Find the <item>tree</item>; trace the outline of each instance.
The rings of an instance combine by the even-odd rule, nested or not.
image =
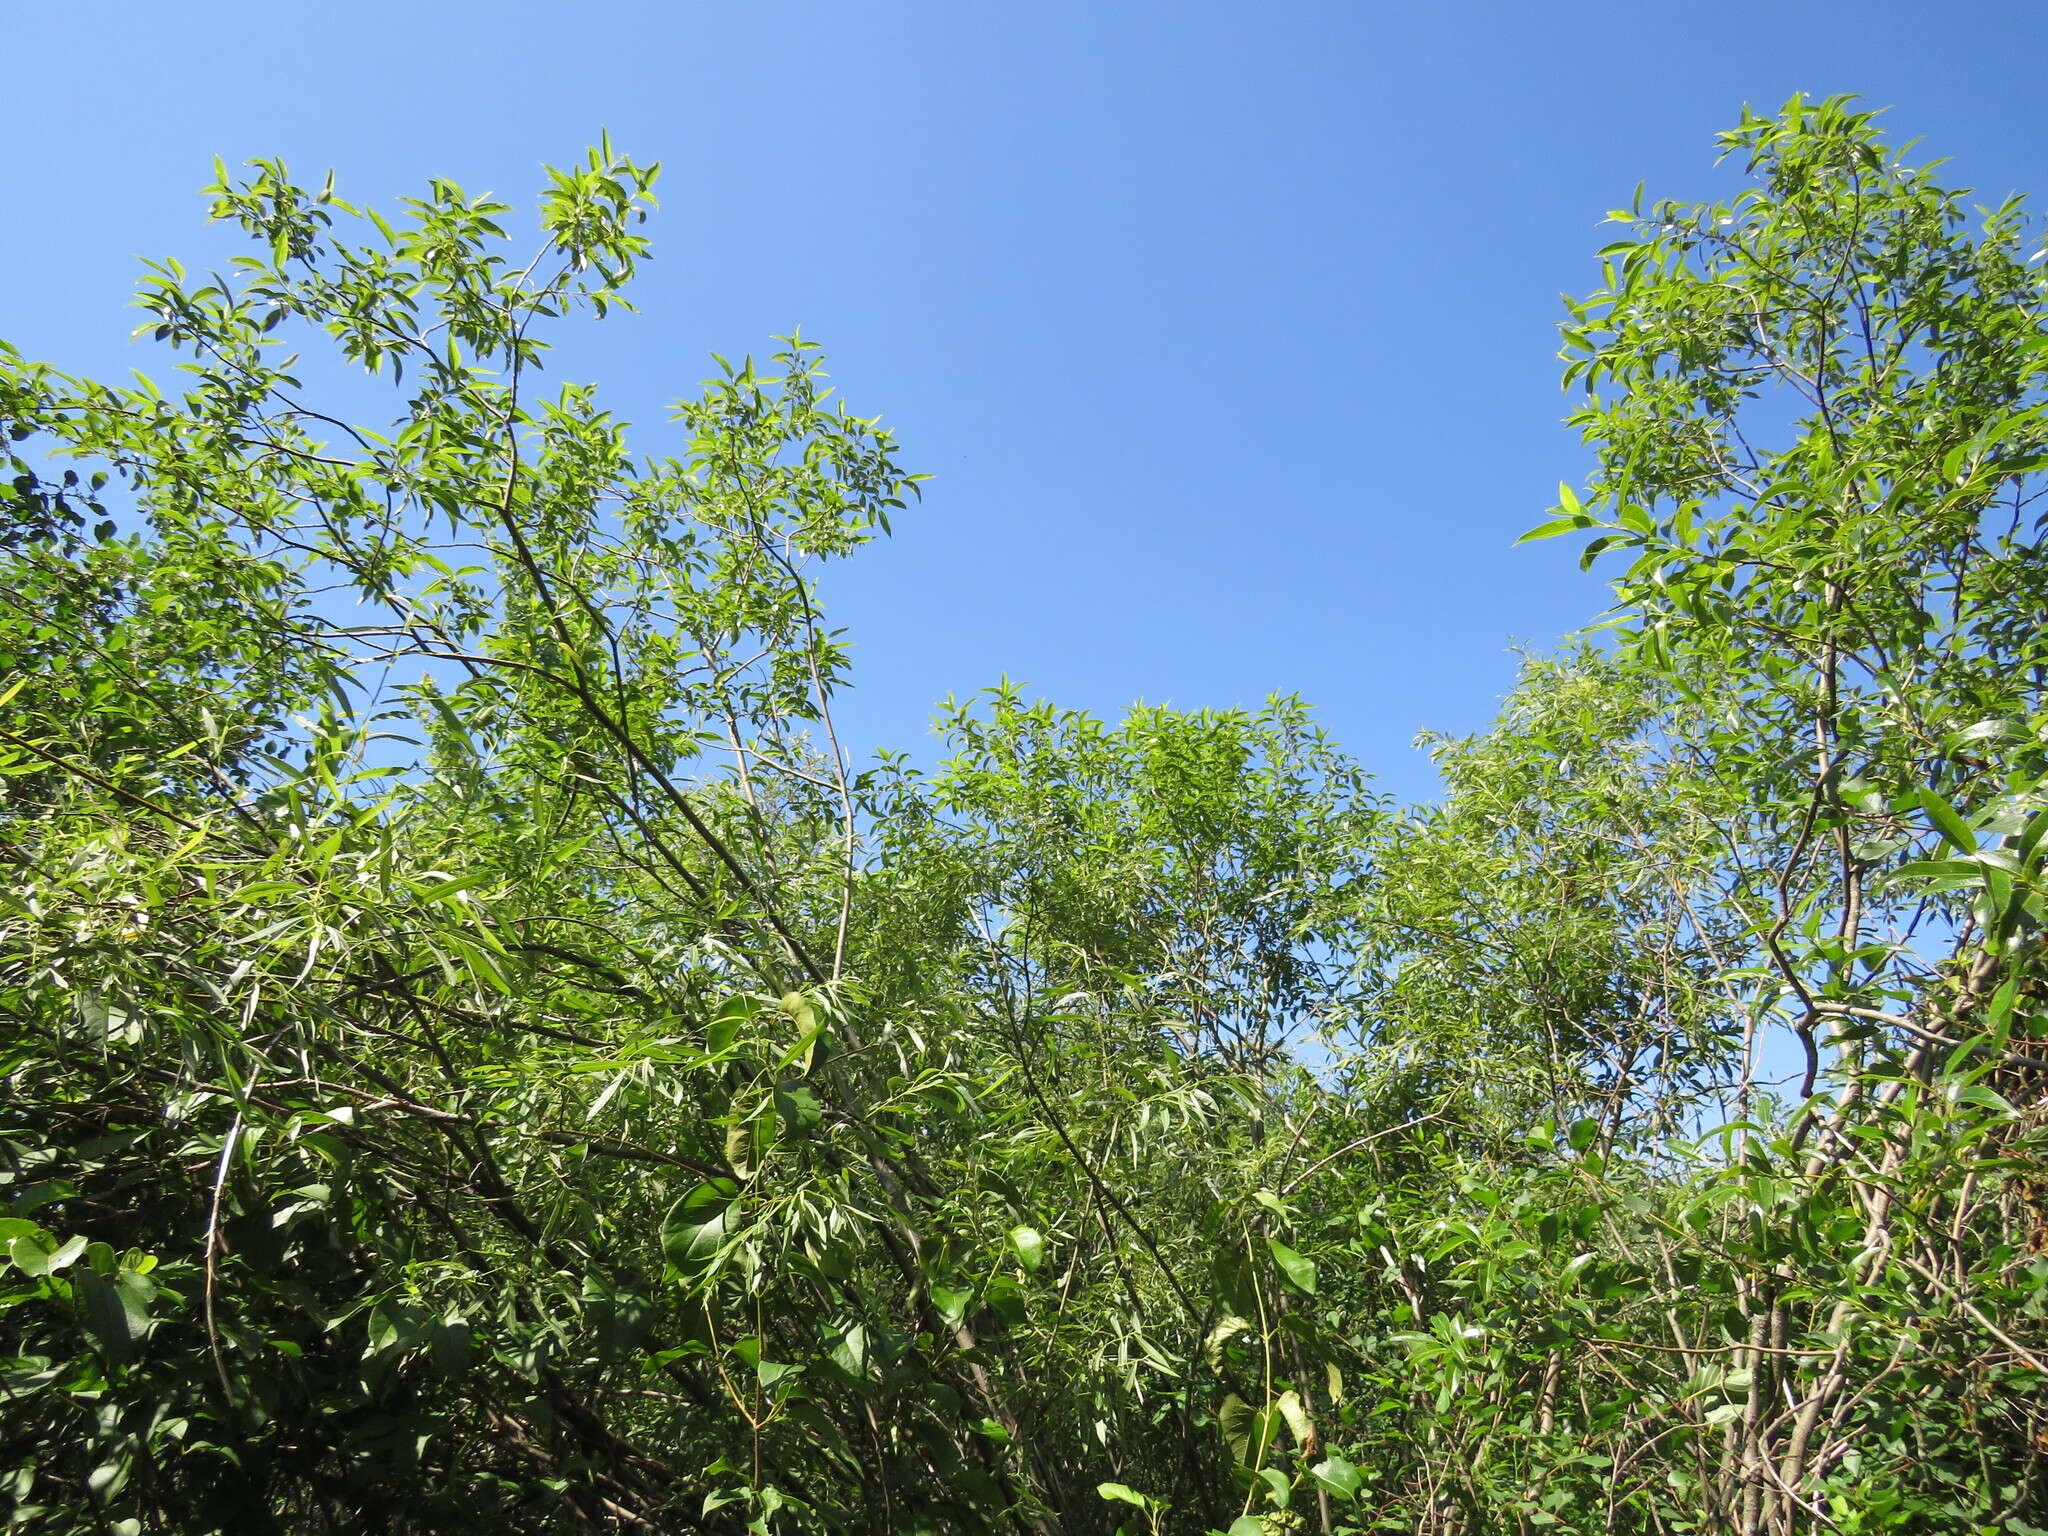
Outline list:
[[[588,387],[536,394],[544,321],[623,307],[654,174],[602,147],[542,194],[540,255],[506,261],[501,207],[438,182],[396,222],[294,184],[275,163],[211,193],[262,252],[203,282],[166,263],[143,292],[155,334],[190,356],[183,393],[103,386],[7,357],[5,402],[16,455],[5,646],[13,667],[7,852],[22,881],[7,911],[10,1443],[15,1514],[70,1529],[810,1528],[1110,1528],[1096,1484],[1135,1469],[1202,1491],[1221,1452],[1198,1377],[1215,1213],[1242,1207],[1283,1044],[1233,988],[1308,1025],[1338,983],[1308,950],[1336,907],[1317,886],[1368,824],[1352,771],[1284,704],[1262,716],[1146,714],[1117,731],[1000,701],[943,777],[849,773],[831,737],[830,698],[844,661],[812,598],[809,569],[865,543],[916,490],[879,426],[829,405],[813,343],[791,339],[771,373],[742,362],[678,408],[687,454],[640,463]],[[358,423],[316,404],[284,340],[308,339],[394,388],[390,421]],[[1062,781],[1065,820],[1031,808]]]
[[[1637,204],[1565,334],[1596,472],[1544,528],[1629,557],[1606,628],[1526,674],[1493,730],[1435,746],[1447,789],[1437,806],[1391,808],[1298,703],[1093,720],[1001,687],[945,710],[946,761],[848,764],[831,726],[846,656],[813,595],[816,567],[868,544],[918,492],[887,432],[832,401],[813,342],[728,366],[677,410],[684,451],[642,459],[589,386],[537,390],[550,324],[625,308],[656,174],[602,145],[541,193],[536,254],[507,259],[509,209],[439,182],[390,220],[262,162],[209,194],[256,246],[223,277],[153,268],[148,328],[188,358],[178,390],[85,382],[0,350],[0,415],[12,444],[0,559],[0,1022],[0,1278],[9,1518],[60,1532],[495,1531],[1625,1532],[2044,1529],[2042,842],[2042,284],[2015,204],[1967,232],[1959,203],[1846,102],[1795,102],[1726,136],[1755,187],[1728,205]],[[341,367],[391,391],[384,420],[336,408]]]
[[[1886,143],[1848,100],[1794,101],[1723,136],[1755,184],[1731,203],[1624,209],[1599,292],[1571,308],[1565,357],[1598,471],[1537,535],[1590,530],[1587,559],[1625,550],[1610,655],[1581,671],[1611,702],[1589,743],[1557,734],[1548,673],[1493,738],[1458,751],[1448,818],[1548,833],[1515,861],[1568,904],[1584,887],[1586,812],[1669,833],[1623,858],[1623,879],[1688,898],[1660,919],[1608,879],[1593,900],[1619,924],[1529,973],[1483,953],[1461,986],[1498,985],[1531,1007],[1596,964],[1593,998],[1564,1011],[1588,1022],[1615,996],[1646,1026],[1693,997],[1690,1061],[1740,1046],[1732,1121],[1693,1150],[1666,1137],[1629,1149],[1628,1125],[1661,1128],[1671,1082],[1651,1079],[1570,1129],[1571,1160],[1503,1170],[1499,1155],[1460,1175],[1491,1191],[1443,1285],[1485,1346],[1439,1330],[1412,1340],[1441,1392],[1426,1420],[1460,1472],[1433,1490],[1424,1525],[1587,1518],[1584,1500],[1640,1530],[2027,1529],[2042,1516],[2041,1145],[2041,838],[2048,825],[2041,750],[2042,281],[2018,203],[2001,204],[1970,233],[1960,199]],[[1802,1059],[1787,1096],[1757,1081],[1775,1031],[1795,1039]],[[1474,1304],[1519,1267],[1531,1321]],[[1497,803],[1534,747],[1548,781],[1508,812]],[[1601,784],[1618,750],[1650,776]],[[1515,1482],[1564,1497],[1511,1500]],[[1615,952],[1610,931],[1651,946]]]

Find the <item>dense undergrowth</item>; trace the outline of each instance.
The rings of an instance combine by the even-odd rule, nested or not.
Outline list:
[[[2048,1174],[2043,1173],[2043,641],[2044,285],[2021,209],[1966,210],[1845,102],[1798,103],[1725,136],[1753,183],[1732,204],[1632,206],[1564,337],[1594,471],[1545,528],[1624,562],[1599,643],[1532,662],[1491,732],[1437,743],[1442,803],[1390,806],[1291,699],[1254,713],[1141,710],[1107,723],[996,690],[948,713],[943,766],[847,765],[830,728],[845,659],[811,585],[915,498],[888,434],[828,400],[811,343],[723,372],[678,411],[674,457],[637,458],[589,388],[538,386],[548,321],[622,306],[654,175],[603,146],[542,193],[540,254],[508,259],[502,208],[440,182],[389,223],[265,165],[211,194],[255,252],[217,278],[157,269],[142,295],[156,337],[185,354],[175,388],[78,380],[0,349],[0,420],[14,444],[0,511],[0,1195],[0,1501],[17,1527],[71,1533],[734,1531],[1581,1532],[2048,1531]],[[390,386],[386,419],[351,420],[315,404],[338,361]]]

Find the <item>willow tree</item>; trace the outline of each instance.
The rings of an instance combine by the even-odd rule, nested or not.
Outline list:
[[[508,208],[440,181],[389,220],[263,163],[209,194],[256,252],[204,278],[165,262],[143,286],[148,333],[185,356],[176,385],[102,385],[0,353],[0,416],[12,445],[4,562],[4,1067],[6,1482],[12,1517],[56,1530],[1105,1529],[1117,1522],[1102,1483],[1167,1480],[1227,1522],[1234,1501],[1202,1356],[1217,1217],[1249,1231],[1259,1167],[1298,1152],[1262,1127],[1299,1083],[1284,1050],[1346,987],[1315,936],[1344,922],[1322,881],[1352,858],[1372,816],[1351,769],[1285,704],[1261,715],[1149,712],[1116,730],[1001,705],[960,721],[961,755],[942,776],[848,768],[831,727],[846,656],[814,600],[815,570],[869,542],[917,491],[886,431],[831,401],[813,342],[790,338],[769,366],[739,363],[678,406],[667,456],[640,457],[589,386],[540,387],[550,325],[625,308],[655,173],[602,147],[546,185],[533,244],[513,257]],[[331,403],[366,392],[355,372],[389,392],[381,418]],[[1253,1242],[1254,1286],[1287,1283],[1273,1252]]]
[[[152,269],[145,330],[184,355],[176,385],[92,383],[0,351],[9,484],[0,502],[0,1224],[5,1508],[15,1525],[77,1533],[300,1531],[1601,1532],[2044,1529],[2043,915],[2044,285],[2017,205],[1978,218],[1846,102],[1795,102],[1726,136],[1754,184],[1729,204],[1632,206],[1565,338],[1595,471],[1544,529],[1625,561],[1603,642],[1532,664],[1492,731],[1438,743],[1443,801],[1392,809],[1296,703],[1096,720],[999,688],[944,713],[945,762],[848,764],[832,727],[847,655],[814,596],[818,567],[867,545],[917,493],[887,432],[832,400],[812,342],[719,370],[649,457],[586,385],[539,386],[552,325],[625,308],[655,173],[601,146],[542,191],[533,241],[514,256],[507,208],[440,182],[388,219],[262,163],[209,195],[254,246],[222,276]]]
[[[1498,1040],[1526,1074],[1490,1090],[1535,1122],[1525,1143],[1449,1144],[1354,1253],[1384,1255],[1379,1347],[1408,1361],[1378,1376],[1389,1439],[1374,1454],[1392,1516],[1419,1530],[2026,1531],[2046,1526],[2043,1142],[2048,1044],[2042,955],[2048,570],[2041,505],[2048,457],[2048,293],[2038,232],[2015,199],[1975,213],[1847,100],[1795,101],[1722,136],[1752,184],[1730,202],[1636,204],[1616,212],[1600,290],[1570,306],[1563,357],[1595,472],[1532,537],[1584,533],[1587,563],[1623,557],[1604,649],[1576,664],[1539,666],[1492,734],[1442,747],[1451,794],[1384,854],[1383,1019],[1421,1040]]]

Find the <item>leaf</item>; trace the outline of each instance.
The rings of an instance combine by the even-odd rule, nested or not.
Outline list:
[[[89,1240],[83,1236],[74,1236],[66,1241],[50,1255],[48,1263],[48,1272],[55,1273],[68,1267],[80,1257],[87,1249]]]
[[[868,1327],[862,1323],[854,1323],[844,1329],[828,1351],[829,1357],[842,1371],[855,1380],[862,1380],[867,1377],[873,1360],[873,1341]]]
[[[739,1188],[733,1181],[720,1178],[701,1183],[675,1204],[664,1223],[662,1240],[665,1256],[687,1278],[694,1278],[716,1255],[726,1239],[728,1213]]]
[[[1269,1237],[1266,1242],[1272,1257],[1289,1282],[1304,1294],[1315,1295],[1317,1286],[1317,1269],[1315,1264],[1292,1248]]]
[[[742,1025],[751,1019],[758,1011],[759,1005],[753,998],[741,995],[727,999],[716,1009],[706,1024],[706,1049],[714,1056],[722,1056],[732,1048]]]
[[[408,1351],[426,1335],[427,1327],[423,1310],[409,1303],[387,1301],[372,1309],[367,1328],[367,1339],[370,1353],[375,1355]]]
[[[1222,1318],[1204,1340],[1203,1355],[1212,1369],[1221,1369],[1223,1348],[1231,1338],[1249,1329],[1251,1325],[1243,1316],[1232,1314]]]
[[[133,1464],[131,1460],[126,1457],[98,1465],[89,1475],[87,1481],[88,1489],[95,1499],[103,1504],[119,1495],[129,1480]]]
[[[1311,1468],[1311,1474],[1321,1486],[1336,1497],[1348,1501],[1355,1498],[1363,1486],[1364,1478],[1354,1465],[1340,1456],[1331,1455]]]
[[[1283,1423],[1279,1413],[1256,1411],[1234,1393],[1226,1396],[1218,1409],[1218,1424],[1226,1442],[1240,1466],[1250,1467],[1263,1463]]]
[[[1124,1484],[1104,1481],[1097,1486],[1098,1495],[1106,1501],[1126,1503],[1148,1511],[1159,1508],[1159,1501],[1142,1494]]]
[[[1977,840],[1962,817],[1940,796],[1928,789],[1922,788],[1916,792],[1919,802],[1933,824],[1947,842],[1965,854],[1974,853],[1977,847]]]
[[[74,1277],[73,1284],[82,1327],[104,1358],[117,1366],[131,1360],[148,1328],[147,1289],[123,1282],[142,1278],[127,1270],[110,1280],[87,1268]]]
[[[1269,1498],[1277,1508],[1286,1509],[1290,1502],[1292,1487],[1291,1479],[1278,1468],[1260,1467],[1257,1474],[1266,1484]]]
[[[970,1292],[934,1286],[931,1292],[934,1307],[948,1327],[958,1328],[964,1320],[967,1308],[972,1299]]]
[[[780,1074],[796,1064],[803,1073],[810,1070],[823,1030],[823,1025],[810,1001],[798,993],[788,993],[779,1000],[782,1008],[799,1026],[798,1040],[777,1060],[775,1071]]]
[[[474,1352],[474,1334],[467,1320],[460,1313],[450,1311],[428,1329],[429,1354],[436,1370],[445,1377],[457,1377],[467,1370]]]
[[[1256,1428],[1256,1413],[1236,1393],[1225,1396],[1218,1410],[1218,1423],[1224,1439],[1239,1464],[1249,1464],[1251,1458],[1250,1451]]]
[[[87,1238],[75,1237],[60,1245],[47,1233],[37,1229],[33,1234],[16,1237],[8,1245],[8,1255],[20,1272],[33,1277],[43,1277],[67,1267],[86,1250]]]
[[[1020,1225],[1011,1229],[1008,1235],[1010,1245],[1027,1272],[1036,1273],[1043,1264],[1045,1256],[1045,1244],[1042,1235],[1035,1229],[1029,1226]]]
[[[750,1118],[727,1126],[723,1147],[724,1161],[741,1180],[752,1180],[755,1162],[756,1122]]]
[[[1025,1296],[1017,1281],[1007,1274],[995,1274],[987,1280],[982,1293],[986,1305],[1008,1324],[1019,1325],[1029,1318],[1029,1309]]]
[[[1314,1444],[1315,1432],[1312,1420],[1303,1401],[1298,1392],[1291,1390],[1282,1393],[1273,1406],[1288,1426],[1298,1446],[1306,1450]]]
[[[1581,512],[1547,521],[1525,532],[1516,540],[1517,544],[1543,540],[1565,533],[1597,525],[1594,520]]]
[[[795,1136],[808,1135],[822,1121],[823,1109],[813,1090],[799,1079],[789,1079],[777,1085],[773,1097],[774,1107],[786,1131]]]

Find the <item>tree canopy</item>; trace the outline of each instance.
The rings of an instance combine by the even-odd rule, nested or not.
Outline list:
[[[2048,972],[2043,960],[2048,352],[2040,234],[2017,201],[1976,212],[1850,100],[1794,101],[1722,136],[1748,187],[1727,203],[1632,202],[1564,327],[1566,378],[1593,468],[1539,529],[1615,567],[1612,613],[1524,672],[1488,732],[1431,742],[1446,788],[1434,805],[1391,804],[1296,701],[1096,719],[1000,686],[944,706],[942,762],[850,761],[832,724],[849,657],[815,595],[821,567],[859,554],[919,499],[891,433],[837,401],[811,340],[731,365],[676,406],[668,456],[637,447],[591,386],[544,381],[551,326],[626,309],[657,173],[604,144],[548,177],[523,247],[508,207],[440,181],[387,216],[262,161],[207,194],[251,251],[215,275],[151,267],[144,330],[180,355],[171,381],[106,384],[0,350],[0,1074],[0,1504],[16,1527],[67,1533],[1092,1532],[2048,1532]]]

